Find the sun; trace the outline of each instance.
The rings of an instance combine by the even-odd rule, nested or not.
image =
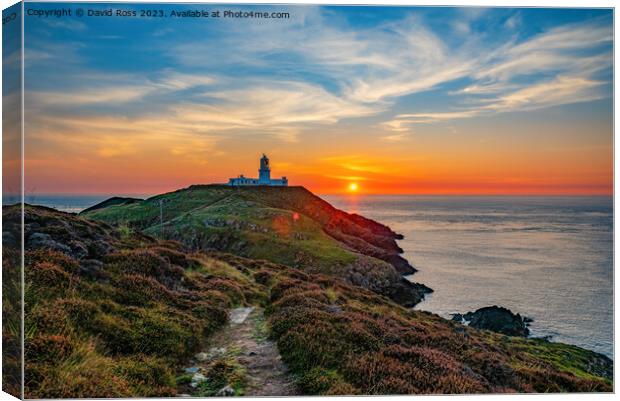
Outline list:
[[[353,182],[349,184],[348,189],[351,192],[356,192],[359,188],[358,184],[354,182]]]

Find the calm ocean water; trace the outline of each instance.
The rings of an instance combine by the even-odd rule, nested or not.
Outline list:
[[[411,279],[432,287],[436,291],[416,307],[449,318],[451,313],[472,311],[485,306],[500,305],[534,319],[530,327],[533,336],[551,336],[551,340],[573,344],[613,357],[613,201],[610,197],[471,197],[392,196],[323,196],[333,205],[344,210],[357,213],[386,224],[406,238],[399,243],[410,263],[419,270]]]
[[[535,320],[530,327],[533,336],[551,336],[552,340],[573,344],[613,357],[613,201],[610,197],[468,197],[401,196],[322,196],[338,208],[363,215],[385,224],[406,237],[399,244],[405,251],[404,255],[418,271],[411,279],[426,284],[436,291],[416,307],[449,318],[452,313],[472,311],[484,306],[501,305]],[[110,196],[39,196],[25,201],[76,213]]]

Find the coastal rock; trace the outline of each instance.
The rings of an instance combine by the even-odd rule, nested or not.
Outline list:
[[[54,240],[52,238],[49,234],[35,232],[28,237],[27,244],[28,248],[47,248],[65,253],[66,254],[72,254],[72,251],[70,247]]]
[[[464,319],[463,314],[459,313],[455,313],[450,315],[452,316],[451,320],[460,323],[466,323]]]
[[[494,305],[494,306],[480,308],[474,312],[469,312],[463,315],[457,313],[453,315],[452,320],[467,324],[472,327],[479,329],[484,329],[507,335],[526,337],[530,334],[526,323],[532,319],[524,318],[519,314],[515,314],[506,308]]]
[[[12,232],[8,231],[4,231],[3,234],[3,238],[2,240],[3,246],[12,247],[16,247],[18,244],[18,240],[17,242],[16,237]]]
[[[84,243],[83,243],[79,241],[72,241],[68,244],[71,249],[71,255],[78,260],[87,257],[89,253],[87,248]]]
[[[103,257],[111,253],[116,252],[116,248],[107,242],[103,240],[97,240],[92,242],[91,247],[92,252],[94,257]]]
[[[413,307],[423,300],[425,295],[434,292],[431,288],[419,283],[413,283],[403,277],[398,284],[394,285],[394,292],[389,296],[393,301],[405,307]]]

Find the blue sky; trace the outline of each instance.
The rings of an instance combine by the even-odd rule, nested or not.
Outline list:
[[[612,84],[612,10],[564,9],[272,6],[164,5],[159,6],[87,4],[83,8],[163,9],[167,12],[186,9],[288,11],[290,19],[105,18],[26,18],[26,107],[32,116],[27,125],[32,138],[39,138],[41,161],[73,139],[83,150],[101,158],[133,155],[147,142],[154,147],[175,147],[170,153],[189,162],[206,163],[205,154],[224,157],[234,148],[229,139],[259,141],[260,147],[284,151],[288,143],[319,150],[313,139],[329,133],[331,140],[362,141],[368,149],[378,148],[384,158],[408,148],[413,155],[418,141],[451,141],[451,135],[461,133],[459,140],[482,141],[481,134],[494,128],[538,121],[548,135],[556,136],[573,124],[583,124],[582,137],[564,138],[567,145],[611,148]],[[26,8],[59,8],[60,4],[29,3]],[[177,145],[166,145],[164,137],[172,138]]]

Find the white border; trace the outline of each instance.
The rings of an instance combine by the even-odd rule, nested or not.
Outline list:
[[[324,0],[302,1],[298,0],[278,1],[253,0],[219,1],[208,0],[202,1],[159,0],[105,1],[81,0],[74,3],[94,3],[98,2],[121,3],[209,3],[221,4],[225,3],[242,4],[327,4],[362,5],[459,6],[505,7],[548,7],[571,8],[615,8],[615,2],[610,0],[517,0],[456,0],[440,1],[418,0],[352,0]],[[547,400],[551,401],[562,400],[583,400],[587,401],[604,399],[608,400],[615,399],[615,394],[588,394],[516,395],[462,395],[447,396],[455,399],[495,401],[504,400]],[[418,400],[437,400],[436,396],[375,396],[363,398],[385,401],[397,399]],[[617,307],[614,311],[614,350],[617,352],[619,312]],[[616,224],[615,213],[620,205],[620,200],[614,196],[614,239],[618,236],[619,229]],[[0,401],[15,400],[15,398],[5,393],[0,392]],[[616,266],[615,256],[620,249],[620,245],[614,240],[614,271]],[[0,0],[3,9],[17,2],[8,0]],[[617,58],[614,51],[614,78],[618,72]],[[349,400],[356,397],[329,397],[330,400]],[[617,23],[614,11],[614,46],[616,41]],[[618,292],[614,284],[614,305],[618,305]],[[618,105],[614,102],[614,140],[615,138],[615,116],[618,111]],[[614,157],[614,171],[618,171],[620,161]],[[618,369],[614,370],[614,389],[618,381]],[[614,80],[614,101],[617,96],[617,88]],[[243,397],[244,400],[261,400],[261,398]],[[151,398],[147,400],[170,400],[170,398]],[[614,141],[614,156],[618,148],[618,143]],[[56,2],[62,3],[67,1],[50,0],[46,2]],[[27,0],[27,2],[45,2],[41,0]],[[614,174],[614,189],[618,179]],[[312,397],[293,397],[299,399],[308,399]],[[0,155],[2,150],[2,145],[0,140]],[[617,359],[618,353],[613,352]],[[0,186],[3,181],[0,176]],[[0,222],[0,231],[2,227]]]

